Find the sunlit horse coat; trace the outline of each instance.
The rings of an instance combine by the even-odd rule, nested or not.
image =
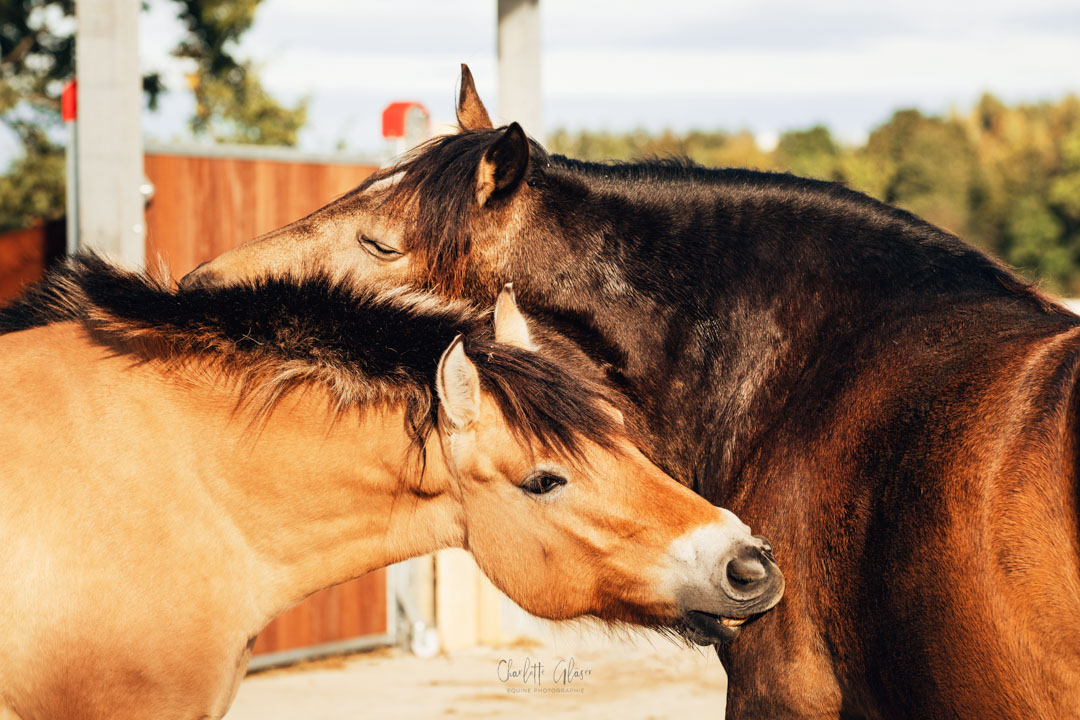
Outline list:
[[[185,283],[216,285],[305,263],[372,282],[431,287],[444,294],[489,301],[505,279],[516,279],[524,308],[578,342],[632,402],[626,410],[653,460],[710,500],[732,508],[773,538],[790,583],[784,603],[720,652],[730,676],[729,718],[1080,718],[1080,472],[1077,465],[1080,394],[1080,321],[958,238],[910,214],[836,184],[745,170],[711,170],[672,161],[599,165],[548,154],[515,124],[494,130],[466,70],[458,110],[461,133],[434,139],[409,158],[307,218],[237,248],[190,274]]]
[[[606,390],[583,364],[551,347],[538,348],[508,289],[499,297],[492,333],[491,316],[423,294],[365,292],[321,276],[266,281],[235,288],[178,292],[90,257],[73,260],[0,316],[0,719],[220,718],[244,673],[256,633],[274,616],[315,591],[396,561],[446,546],[466,547],[494,583],[530,612],[553,619],[583,616],[678,629],[697,642],[714,642],[740,621],[777,603],[784,586],[765,543],[727,511],[715,508],[662,473],[629,443]]]

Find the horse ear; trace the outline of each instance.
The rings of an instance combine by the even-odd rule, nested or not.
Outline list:
[[[495,342],[510,345],[526,350],[535,351],[536,347],[533,343],[526,319],[517,306],[513,283],[507,283],[500,292],[495,305],[494,316],[494,324]]]
[[[530,150],[528,138],[519,124],[515,122],[509,125],[486,151],[480,163],[477,179],[477,201],[481,207],[491,198],[507,194],[516,189],[524,179],[529,164]]]
[[[492,129],[493,125],[487,111],[477,93],[472,75],[467,65],[463,63],[461,67],[461,75],[459,96],[456,114],[459,127],[464,131]]]
[[[476,367],[466,355],[462,336],[458,335],[443,354],[438,365],[436,386],[439,399],[445,414],[457,430],[465,429],[479,418],[480,406],[480,382]]]

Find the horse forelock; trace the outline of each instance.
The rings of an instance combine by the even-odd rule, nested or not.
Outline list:
[[[256,418],[264,418],[289,394],[311,384],[326,389],[335,415],[375,405],[402,404],[406,410],[406,425],[416,449],[420,452],[438,420],[435,375],[439,357],[455,336],[464,335],[466,352],[476,367],[482,384],[513,433],[522,440],[553,451],[581,457],[584,439],[612,449],[622,432],[607,407],[614,400],[608,389],[589,379],[589,368],[495,342],[489,314],[463,301],[448,301],[426,292],[403,289],[375,292],[318,273],[270,278],[219,288],[174,289],[167,279],[121,269],[92,254],[76,254],[15,302],[0,309],[0,334],[63,322],[81,322],[94,342],[145,361],[160,361],[168,372],[232,380],[237,391],[237,406],[254,410]]]
[[[433,138],[410,151],[401,162],[371,176],[357,188],[357,192],[386,187],[383,201],[388,212],[402,218],[405,250],[414,257],[414,266],[420,269],[417,281],[420,286],[439,290],[440,294],[453,297],[463,295],[466,266],[473,248],[473,228],[477,199],[477,173],[487,151],[494,141],[500,137],[504,128],[462,132]],[[536,168],[547,153],[534,141],[531,145],[531,167]]]

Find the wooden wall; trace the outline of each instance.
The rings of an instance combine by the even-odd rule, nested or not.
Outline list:
[[[234,246],[305,216],[353,188],[375,170],[374,166],[283,161],[266,159],[159,154],[145,155],[144,172],[156,189],[147,211],[146,265],[153,268],[159,256],[165,259],[175,279]],[[260,634],[253,650],[257,654],[281,651],[387,632],[386,577],[382,570],[362,578],[316,594],[276,619]]]
[[[12,300],[20,294],[24,287],[39,280],[49,266],[64,254],[66,241],[64,221],[60,220],[21,230],[14,230],[0,234],[0,305]]]
[[[317,593],[271,622],[259,635],[252,652],[256,655],[294,649],[366,636],[387,634],[386,573],[380,570],[358,579]]]
[[[168,262],[174,278],[181,277],[202,262],[209,260],[236,245],[303,217],[356,186],[374,170],[375,166],[292,162],[258,159],[157,154],[146,154],[145,173],[155,187],[155,194],[146,212],[147,228],[146,255],[148,267],[154,267],[159,255]]]

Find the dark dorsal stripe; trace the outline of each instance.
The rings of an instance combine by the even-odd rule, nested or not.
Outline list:
[[[300,278],[270,278],[223,288],[176,290],[146,275],[123,270],[92,254],[80,254],[68,260],[10,305],[0,309],[0,334],[65,322],[83,322],[95,340],[120,351],[169,362],[181,372],[187,361],[202,360],[241,381],[241,398],[269,411],[283,395],[305,383],[318,382],[328,389],[341,410],[377,402],[406,402],[411,435],[421,444],[438,420],[434,386],[438,359],[456,335],[465,335],[465,350],[476,366],[484,389],[492,396],[514,433],[550,449],[579,455],[583,437],[610,448],[619,432],[605,406],[608,390],[588,380],[585,371],[534,353],[495,343],[489,315],[461,302],[449,303],[418,292],[372,293],[318,274]]]

